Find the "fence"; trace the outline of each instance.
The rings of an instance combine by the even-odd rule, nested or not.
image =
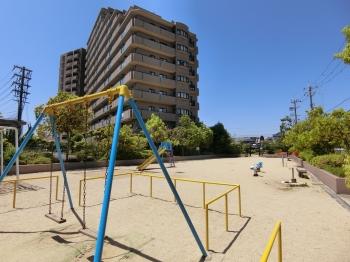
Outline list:
[[[278,235],[278,261],[281,262],[282,262],[282,240],[281,223],[279,220],[275,225],[275,226],[272,232],[267,245],[261,257],[260,262],[264,262],[268,261],[268,259],[275,241],[275,240]]]
[[[17,184],[22,181],[38,180],[45,179],[49,179],[50,177],[51,176],[40,176],[42,177],[24,178],[17,179],[2,181],[5,183],[13,183],[13,208],[16,208],[16,202],[17,188]],[[55,175],[51,177],[53,178],[56,179],[55,197],[56,200],[58,200],[58,192],[59,176],[57,175]]]
[[[202,205],[205,210],[205,219],[206,231],[205,235],[206,241],[206,249],[209,250],[209,206],[223,197],[225,197],[225,219],[226,231],[228,231],[228,194],[237,189],[238,191],[238,212],[241,217],[241,198],[240,185],[236,184],[232,184],[223,182],[209,181],[204,180],[192,179],[173,177],[172,179],[175,187],[177,187],[178,183],[181,182],[193,183],[202,184]],[[141,172],[131,171],[133,172],[119,173],[113,175],[116,176],[130,175],[129,183],[129,187],[130,193],[133,193],[133,176],[140,176],[149,177],[149,196],[153,198],[153,179],[164,179],[164,176],[156,175],[152,173]],[[231,188],[218,196],[206,202],[206,193],[207,185],[229,186]],[[82,190],[82,186],[84,179],[79,180],[79,206],[82,206],[81,201]],[[100,179],[104,179],[104,176],[98,176],[94,177],[88,177],[85,181]]]

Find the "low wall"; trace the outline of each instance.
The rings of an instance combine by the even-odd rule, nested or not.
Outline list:
[[[303,161],[303,165],[305,169],[311,173],[326,185],[332,189],[335,193],[340,194],[350,194],[350,188],[346,187],[345,180],[345,178],[341,178],[334,175],[324,170],[314,166],[305,161]],[[290,156],[291,160],[292,159],[300,165],[301,165],[302,161],[301,159],[294,156]]]
[[[19,170],[21,175],[22,174],[41,172],[49,172],[51,164],[36,164],[34,165],[20,165]],[[194,155],[192,156],[175,156],[175,161],[201,160],[210,159],[230,157],[226,155]],[[116,160],[116,166],[133,166],[141,164],[145,159],[134,159],[130,160]],[[75,170],[84,168],[84,162],[66,162],[65,165],[66,170]],[[107,164],[106,161],[90,161],[85,163],[87,168],[95,168],[106,167]],[[59,163],[53,163],[53,171],[57,171],[61,170]],[[15,172],[15,165],[11,170],[9,174],[14,176]]]

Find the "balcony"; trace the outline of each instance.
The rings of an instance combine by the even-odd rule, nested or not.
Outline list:
[[[132,59],[132,61],[135,62],[143,64],[146,66],[156,68],[158,69],[161,68],[161,70],[169,72],[175,72],[175,64],[174,64],[164,61],[147,56],[135,53],[133,53],[132,55],[131,53]]]
[[[138,36],[134,35],[133,38],[133,43],[141,45],[139,46],[145,48],[147,47],[153,51],[155,51],[163,54],[167,56],[171,56],[174,57],[175,55],[175,49],[173,48],[154,41]]]
[[[151,111],[140,109],[141,114],[143,119],[149,119],[152,114],[152,113],[157,115],[164,121],[168,121],[175,122],[178,120],[178,116],[174,113],[168,113]],[[128,122],[134,119],[135,119],[132,109],[127,109],[129,110],[124,111],[122,115],[122,121],[124,122]]]
[[[137,29],[141,31],[145,31],[148,33],[150,33],[156,36],[156,37],[163,38],[169,41],[175,41],[175,34],[159,27],[143,21],[139,19],[135,19],[134,22],[135,29]]]
[[[192,85],[191,84],[189,90],[191,91],[189,92],[197,96],[199,95],[199,90],[196,86]]]
[[[153,75],[146,73],[136,71],[132,71],[132,77],[134,81],[141,82],[148,84],[150,84],[156,86],[164,87],[172,89],[175,89],[176,85],[176,82],[173,80],[165,78],[158,76]]]
[[[163,104],[170,105],[176,105],[176,97],[174,96],[163,95],[156,93],[152,93],[147,91],[137,90],[133,89],[135,90],[132,90],[132,94],[136,101],[145,101],[153,103]]]

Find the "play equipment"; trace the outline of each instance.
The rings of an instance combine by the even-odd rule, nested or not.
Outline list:
[[[136,103],[132,97],[127,85],[123,85],[108,89],[108,90],[58,103],[45,106],[45,107],[38,117],[32,128],[28,132],[26,136],[17,150],[0,176],[0,183],[9,172],[16,160],[22,152],[38,126],[43,119],[45,115],[49,115],[56,149],[61,168],[64,184],[64,190],[67,195],[68,200],[71,211],[76,217],[81,225],[85,225],[82,220],[75,211],[68,182],[60,145],[60,140],[56,131],[55,118],[55,112],[58,108],[67,107],[78,104],[85,104],[86,106],[94,100],[103,97],[108,97],[111,103],[118,95],[118,103],[116,115],[115,124],[112,141],[106,178],[103,201],[98,231],[94,261],[101,261],[109,206],[111,192],[118,145],[119,135],[121,124],[124,100],[128,102],[133,111],[135,117],[148,141],[149,145],[159,164],[166,180],[187,223],[198,246],[203,256],[206,257],[207,253],[188,214],[167,170],[162,160],[146,127]]]
[[[260,172],[260,171],[263,166],[263,162],[260,162],[256,163],[257,164],[251,166],[250,169],[254,171],[253,175],[256,176],[258,176],[258,172]]]
[[[272,232],[267,245],[260,259],[260,262],[267,262],[272,249],[274,243],[277,236],[278,236],[278,262],[282,262],[282,238],[281,223],[279,220],[275,225],[275,226]]]
[[[142,171],[144,170],[157,159],[156,158],[153,154],[149,157],[137,167],[137,170]],[[166,149],[164,148],[160,148],[158,149],[158,153],[161,157],[162,156],[164,152],[165,154]]]
[[[166,156],[169,163],[170,163],[170,167],[175,167],[175,162],[174,158],[172,145],[170,142],[166,141],[163,142],[162,141],[158,149],[158,153],[160,156],[164,155]],[[144,170],[157,159],[156,158],[154,155],[152,155],[149,157],[142,163],[137,167],[137,170],[142,171]]]
[[[240,185],[214,181],[201,180],[195,179],[188,179],[184,178],[172,177],[175,188],[180,182],[200,184],[202,188],[202,206],[205,211],[205,236],[206,250],[209,250],[209,206],[218,201],[223,197],[225,201],[225,209],[224,213],[225,217],[225,229],[228,233],[229,229],[228,202],[228,197],[231,192],[237,189],[238,195],[238,213],[240,217],[242,216],[241,207],[241,196]],[[160,176],[153,173],[139,172],[132,171],[128,171],[124,173],[113,174],[117,177],[120,176],[130,176],[130,183],[129,187],[130,189],[130,193],[134,193],[133,188],[133,177],[137,176],[148,177],[149,179],[149,196],[153,198],[153,179],[164,179],[164,176]],[[224,186],[229,188],[221,194],[209,200],[206,199],[206,189],[208,185]],[[83,180],[79,180],[79,205],[81,205],[82,185]],[[104,176],[88,177],[85,181],[104,179]],[[176,199],[173,200],[176,202]]]

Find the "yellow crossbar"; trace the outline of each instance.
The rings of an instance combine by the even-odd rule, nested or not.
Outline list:
[[[73,99],[45,106],[44,111],[44,113],[53,114],[55,109],[65,106],[69,105],[80,104],[85,104],[93,100],[97,99],[101,97],[108,97],[111,99],[116,95],[122,95],[127,99],[131,98],[132,97],[130,92],[127,86],[125,85],[121,85],[119,86],[113,87],[107,90],[96,93]]]
[[[277,236],[278,236],[278,261],[281,262],[282,262],[282,238],[281,225],[281,221],[278,221],[275,225],[275,226],[271,234],[268,242],[262,256],[261,257],[260,262],[264,262],[268,261],[269,256],[271,252],[274,242]]]
[[[22,178],[19,179],[5,180],[2,182],[13,183],[14,188],[13,189],[13,208],[16,208],[16,203],[17,187],[17,183],[22,181],[39,180],[44,179],[48,179],[51,177],[49,176],[40,176],[40,177]],[[59,176],[57,175],[53,175],[52,178],[57,180],[56,181],[55,196],[56,200],[58,200],[58,192]]]

